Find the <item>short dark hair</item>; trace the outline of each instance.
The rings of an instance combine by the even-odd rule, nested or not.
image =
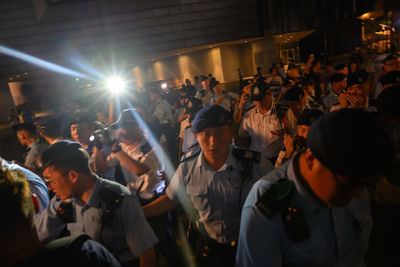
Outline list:
[[[9,231],[19,225],[24,224],[33,225],[34,219],[34,214],[35,214],[28,182],[25,178],[23,173],[17,170],[13,170],[4,166],[0,168],[0,203],[3,216],[0,222],[0,232],[4,233]]]
[[[63,122],[61,118],[57,117],[51,117],[42,120],[38,122],[38,128],[41,133],[42,133],[46,136],[52,138],[58,138],[62,137],[63,133]]]
[[[47,167],[52,166],[56,169],[60,171],[65,171],[74,170],[80,173],[91,175],[93,173],[91,169],[89,161],[90,157],[86,150],[82,149],[79,143],[66,140],[62,140],[57,142],[52,145],[46,150],[42,153],[42,170],[46,169]]]

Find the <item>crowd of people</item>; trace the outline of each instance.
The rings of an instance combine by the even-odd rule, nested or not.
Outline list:
[[[360,266],[398,266],[396,247],[398,237],[400,178],[400,109],[396,102],[400,99],[400,56],[391,53],[384,59],[381,73],[367,72],[361,57],[352,56],[347,64],[331,65],[311,56],[303,68],[293,62],[286,67],[273,64],[265,76],[261,67],[253,78],[240,80],[239,91],[228,90],[210,74],[195,77],[193,86],[189,78],[179,90],[163,90],[153,87],[130,103],[128,95],[120,106],[112,99],[107,111],[74,106],[71,112],[64,110],[39,120],[9,114],[20,145],[25,146],[24,163],[19,164],[1,159],[0,190],[1,206],[6,213],[0,227],[0,263],[5,266],[58,265],[88,264],[92,266],[156,266],[161,263],[170,266],[188,266],[194,262],[200,266]]]

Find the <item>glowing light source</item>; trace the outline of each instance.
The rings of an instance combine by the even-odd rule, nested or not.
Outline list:
[[[167,83],[166,84],[165,82],[161,84],[161,88],[163,89],[167,89],[168,86]]]
[[[117,95],[122,93],[125,89],[126,85],[125,81],[121,78],[116,76],[113,76],[107,80],[107,89],[113,94]]]

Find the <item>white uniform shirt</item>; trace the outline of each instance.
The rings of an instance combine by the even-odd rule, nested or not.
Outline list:
[[[257,108],[253,108],[245,113],[239,131],[239,135],[243,137],[250,137],[250,142],[249,149],[255,151],[261,152],[264,157],[268,158],[272,158],[278,155],[283,147],[283,135],[279,132],[281,132],[282,128],[278,119],[275,114],[271,114],[271,109],[266,114],[262,114]]]
[[[153,197],[155,186],[161,181],[157,175],[157,171],[162,169],[162,163],[160,163],[156,155],[162,156],[162,150],[160,147],[152,148],[148,153],[143,153],[141,148],[148,143],[144,137],[136,147],[131,145],[126,145],[122,142],[121,145],[122,151],[126,153],[128,156],[137,161],[148,166],[149,170],[145,173],[139,176],[137,176],[130,171],[128,169],[121,165],[121,168],[126,182],[128,187],[132,191],[138,191],[140,188],[139,197],[145,199],[149,199]],[[108,157],[106,161],[107,166],[112,167],[118,166],[119,162],[114,153],[111,153]]]

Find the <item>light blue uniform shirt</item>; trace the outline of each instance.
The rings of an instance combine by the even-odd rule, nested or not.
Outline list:
[[[230,92],[226,93],[225,92],[225,96],[219,104],[219,105],[229,112],[233,111],[232,110],[232,102],[236,100],[239,96],[237,94]],[[211,103],[213,106],[220,96],[216,95],[213,95],[211,99]]]
[[[17,170],[23,173],[25,178],[28,182],[31,193],[35,194],[39,202],[39,213],[43,211],[48,206],[50,199],[49,200],[49,195],[47,187],[41,178],[37,175],[31,171],[18,165],[14,163],[9,163],[6,161],[0,158],[1,164],[1,166],[4,166],[12,170]]]
[[[35,141],[29,146],[29,150],[26,155],[24,165],[29,168],[35,169],[39,167],[37,162],[42,154],[48,147],[48,145],[44,143],[39,143]]]
[[[187,153],[194,145],[198,143],[197,140],[192,131],[192,126],[188,127],[184,130],[184,136],[182,146],[182,151],[183,153]]]
[[[302,185],[294,170],[293,159],[285,164],[261,179],[254,185],[247,198],[242,213],[238,250],[236,260],[236,266],[256,267],[261,266],[265,267],[278,266],[320,266],[324,267],[335,266],[364,266],[363,258],[367,248],[372,224],[368,195],[366,191],[359,197],[352,200],[348,205],[338,208],[321,207],[317,201]],[[291,201],[293,205],[303,210],[311,236],[303,242],[295,243],[289,238],[284,228],[280,214],[269,218],[262,214],[255,205],[260,197],[279,179],[288,179],[294,182],[295,187]]]
[[[199,215],[200,229],[204,234],[220,243],[229,243],[233,241],[237,242],[239,229],[241,208],[247,195],[250,190],[252,185],[261,177],[273,168],[272,164],[268,161],[263,161],[263,165],[257,164],[253,164],[253,174],[251,178],[246,180],[243,185],[241,195],[240,192],[241,182],[242,178],[240,174],[240,163],[232,154],[232,146],[228,156],[222,167],[217,171],[211,168],[203,157],[202,151],[196,156],[181,163],[174,175],[166,191],[169,198],[175,201],[179,201],[184,202],[187,194],[192,202]]]
[[[86,204],[76,197],[72,197],[73,208],[75,221],[66,225],[71,235],[86,234],[106,247],[122,262],[126,262],[138,257],[144,252],[156,244],[158,240],[144,217],[143,213],[138,200],[135,195],[131,194],[128,189],[119,184],[100,178],[96,177],[96,183],[93,191],[87,203]],[[62,202],[54,197],[45,211],[40,214],[36,219],[36,225],[38,236],[41,241],[47,242],[56,239],[65,227],[65,225],[57,216],[57,209]],[[105,209],[105,204],[100,198],[99,194],[101,189],[106,186],[113,191],[125,193],[120,207],[116,209],[111,221],[105,225],[103,233],[101,233],[101,228],[102,224],[101,220],[102,214]]]

